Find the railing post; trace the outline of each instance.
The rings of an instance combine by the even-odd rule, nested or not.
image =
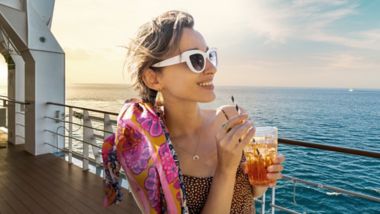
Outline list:
[[[109,132],[113,132],[112,124],[109,114],[104,114],[104,130]],[[111,134],[104,132],[104,138],[108,137],[110,134],[111,136]]]
[[[262,201],[261,214],[264,214],[265,212],[265,198],[266,194],[265,191],[262,197]]]
[[[110,115],[105,113],[104,116],[103,126],[105,131],[112,132],[113,132],[112,123],[110,117]],[[99,167],[96,168],[96,172],[99,176],[101,174],[102,166],[100,165],[101,163],[101,159],[100,157],[98,161],[98,159],[96,159],[96,163],[99,164]],[[110,134],[106,132],[103,132],[103,137],[104,139],[108,137],[108,136],[112,134]],[[98,154],[101,157],[101,151],[99,151]]]
[[[72,145],[73,129],[73,123],[72,125],[73,119],[73,111],[72,107],[69,107],[69,131],[68,135],[69,133],[68,145],[69,149],[69,153],[68,160],[69,164],[72,164]]]
[[[83,122],[84,126],[88,126],[88,127],[84,127],[83,128],[83,141],[88,142],[90,142],[90,139],[93,137],[91,128],[87,128],[90,127],[92,127],[90,117],[89,119],[89,114],[87,110],[83,110]],[[85,171],[89,169],[89,146],[87,143],[83,143],[83,161],[82,159],[83,165],[82,167],[84,171]]]
[[[102,158],[101,154],[101,150],[98,148],[94,146],[90,146],[92,147],[92,149],[94,156],[96,164],[97,165],[101,163]],[[94,145],[96,145],[96,139],[94,135],[94,131],[95,130],[91,129],[92,135],[93,136],[90,140],[90,142]]]
[[[275,186],[272,187],[272,192],[271,207],[271,213],[274,214],[275,214],[275,206],[274,208],[275,204]]]

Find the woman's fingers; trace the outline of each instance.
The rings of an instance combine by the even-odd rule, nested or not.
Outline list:
[[[248,140],[248,141],[252,140],[252,139],[255,135],[256,129],[254,125],[250,120],[249,122],[250,126],[249,127],[246,131],[241,137],[241,139]]]
[[[278,155],[272,160],[274,164],[280,164],[285,161],[285,156],[280,154]]]
[[[245,120],[248,118],[248,114],[246,113],[238,115],[237,115],[233,117],[221,126],[224,128],[224,129],[226,133],[230,132],[232,128],[239,124],[240,124]]]
[[[222,125],[221,129],[217,132],[216,137],[217,140],[219,141],[224,138],[225,138],[227,134],[231,132],[234,127],[238,126],[238,125],[243,123],[244,125],[244,121],[246,121],[248,117],[248,114],[244,113],[246,114],[237,115],[233,117],[225,123]]]
[[[273,180],[277,180],[282,178],[283,177],[281,171],[285,168],[280,164],[285,160],[285,156],[284,156],[280,154],[276,156],[273,161],[273,165],[267,167],[267,178]],[[273,186],[275,185],[275,181],[272,185]],[[269,186],[271,186],[270,184]]]
[[[282,178],[282,176],[281,171],[285,168],[280,164],[285,161],[285,156],[280,154],[278,155],[273,160],[273,165],[271,165],[268,167],[267,168],[267,175],[268,179],[277,180]]]
[[[251,127],[252,129],[252,123],[249,121],[247,121],[243,123],[243,124],[235,126],[227,135],[227,137],[231,139],[232,142],[239,142],[239,139],[242,140],[244,135],[246,135],[246,134]]]
[[[253,138],[255,135],[256,130],[254,126],[253,128],[252,125],[248,130],[246,134],[243,136],[242,137],[243,140],[242,141],[239,145],[241,148],[242,149],[249,143],[250,143]]]
[[[272,165],[268,167],[267,170],[269,173],[276,173],[282,171],[284,169],[282,165]]]
[[[282,178],[282,174],[280,173],[267,173],[267,178],[271,180],[277,180]]]

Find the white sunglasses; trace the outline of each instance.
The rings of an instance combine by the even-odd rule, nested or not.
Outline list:
[[[206,52],[204,52],[200,50],[192,50],[186,51],[182,53],[181,54],[170,58],[154,64],[153,63],[152,67],[164,67],[181,63],[186,62],[187,66],[195,73],[199,73],[203,72],[206,66],[206,59],[210,59],[209,60],[216,68],[217,64],[217,52],[215,48],[211,48]]]

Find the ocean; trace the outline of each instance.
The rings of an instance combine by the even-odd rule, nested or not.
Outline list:
[[[370,89],[353,89],[281,88],[217,86],[215,87],[217,99],[211,103],[201,103],[201,108],[214,108],[226,104],[231,104],[231,95],[235,97],[236,102],[250,113],[250,118],[255,121],[256,126],[276,126],[279,130],[279,137],[316,143],[380,152],[380,90]],[[333,186],[373,196],[380,197],[380,160],[377,159],[318,150],[280,144],[278,151],[286,156],[283,174],[322,184]],[[295,184],[281,179],[277,184],[276,193],[276,204],[303,213],[380,213],[380,203],[372,202],[342,194],[308,186],[299,183]],[[68,104],[97,109],[118,112],[125,99],[138,96],[132,89],[123,85],[78,85],[68,88],[66,96]],[[267,195],[267,213],[269,211],[270,189]],[[260,209],[260,204],[256,203],[257,213]],[[277,210],[276,213],[284,213]]]

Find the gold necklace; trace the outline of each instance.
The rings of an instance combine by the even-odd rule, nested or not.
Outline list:
[[[192,158],[195,162],[196,161],[200,159],[200,157],[197,153],[199,144],[200,144],[200,138],[198,134],[198,141],[194,152]]]
[[[192,160],[196,161],[200,159],[199,153],[198,155],[197,153],[200,142],[200,135],[198,135],[197,145],[196,146],[195,150],[192,154]],[[176,148],[179,149],[187,153],[187,154],[191,154],[188,151],[177,146],[176,146],[173,144],[174,147],[178,147]],[[165,117],[164,113],[162,114],[161,115],[163,120],[163,122],[164,120],[166,125]]]
[[[196,147],[193,153],[188,152],[187,150],[180,147],[178,145],[172,144],[175,145],[176,148],[181,150],[186,153],[192,156],[192,160],[195,161],[199,160],[200,159],[200,155],[197,153],[200,142],[200,135],[198,135],[198,141],[197,139]]]

